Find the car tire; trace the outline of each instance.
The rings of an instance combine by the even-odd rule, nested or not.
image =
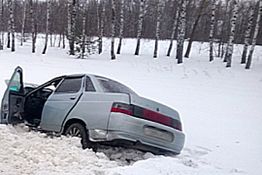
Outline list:
[[[66,128],[65,133],[66,136],[76,137],[80,137],[81,139],[82,148],[84,149],[89,148],[91,148],[91,142],[90,142],[88,137],[88,133],[86,129],[82,124],[78,123],[74,123],[72,124],[68,127]]]

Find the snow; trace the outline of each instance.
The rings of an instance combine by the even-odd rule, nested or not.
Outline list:
[[[17,51],[13,53],[6,49],[0,52],[0,97],[2,97],[6,87],[4,80],[9,79],[15,67],[19,65],[24,69],[24,82],[40,84],[56,76],[75,73],[90,73],[105,76],[119,81],[127,85],[142,96],[158,101],[178,110],[181,116],[186,139],[185,147],[179,156],[159,156],[130,149],[118,148],[100,148],[97,154],[91,150],[82,150],[78,139],[62,137],[52,137],[45,134],[32,131],[29,132],[27,127],[23,126],[11,127],[13,126],[0,125],[0,174],[8,175],[15,174],[33,174],[37,175],[48,174],[54,175],[59,174],[104,174],[117,175],[121,174],[130,175],[149,174],[153,175],[164,174],[188,174],[192,175],[199,174],[237,174],[260,175],[262,171],[262,134],[262,62],[261,58],[262,52],[262,47],[256,47],[251,70],[245,70],[243,65],[239,65],[242,45],[235,46],[232,68],[227,70],[221,59],[217,58],[212,63],[208,63],[208,45],[204,43],[194,43],[190,59],[186,59],[182,65],[176,65],[175,52],[170,58],[165,56],[169,42],[165,41],[159,41],[159,59],[153,59],[153,51],[154,41],[142,39],[140,56],[133,56],[136,41],[132,39],[124,39],[122,54],[117,56],[115,61],[110,61],[110,40],[105,39],[104,51],[103,55],[92,55],[87,60],[75,59],[67,55],[65,50],[53,47],[49,47],[46,55],[40,55],[43,47],[42,41],[37,43],[37,53],[31,54],[31,43],[27,43],[22,47],[17,45]]]
[[[30,132],[26,132],[20,129],[16,129],[11,126],[0,126],[1,134],[1,145],[0,168],[1,166],[0,174],[35,174],[39,175],[50,174],[96,174],[100,172],[100,167],[107,168],[114,167],[117,165],[116,162],[110,161],[105,155],[101,154],[97,154],[90,150],[82,150],[80,143],[78,139],[58,138],[51,138],[46,136],[46,134]]]

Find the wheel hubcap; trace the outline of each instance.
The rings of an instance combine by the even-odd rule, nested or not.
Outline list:
[[[76,137],[80,137],[81,139],[81,133],[79,129],[75,127],[74,127],[70,129],[68,133],[69,136]]]

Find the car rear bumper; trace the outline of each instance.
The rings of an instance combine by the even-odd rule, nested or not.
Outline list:
[[[173,152],[179,154],[183,148],[185,140],[185,136],[183,132],[174,129],[157,123],[137,118],[127,115],[119,113],[111,113],[111,114],[108,126],[108,130],[105,137],[103,141],[126,140],[134,142],[138,142],[148,146],[157,148]],[[92,138],[92,133],[91,136]]]

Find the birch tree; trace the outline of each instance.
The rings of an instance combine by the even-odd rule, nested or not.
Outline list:
[[[47,0],[46,4],[47,2],[46,15],[46,29],[45,33],[46,31],[45,39],[45,43],[44,48],[42,54],[45,54],[47,49],[48,40],[49,34],[50,17],[50,10],[51,4],[51,0]]]
[[[50,29],[50,36],[49,34],[50,40],[50,47],[53,47],[53,35]],[[50,27],[51,29],[51,26]]]
[[[97,4],[97,10],[98,26],[99,35],[98,42],[98,53],[101,54],[102,52],[103,40],[104,30],[104,26],[105,10],[105,3],[103,0],[101,3],[102,9],[100,17],[99,16],[99,7]]]
[[[200,5],[198,8],[198,9],[197,13],[196,18],[193,23],[193,25],[189,38],[189,40],[187,48],[185,55],[186,58],[189,58],[189,56],[191,49],[194,39],[195,32],[200,19],[202,17],[203,13],[203,12],[206,8],[208,4],[208,2],[207,4],[208,0],[201,0]]]
[[[111,60],[117,59],[116,58],[114,49],[115,39],[115,22],[116,21],[115,17],[116,19],[115,8],[116,10],[115,5],[115,0],[111,0],[112,5],[111,10]]]
[[[246,62],[247,53],[249,44],[250,44],[251,34],[252,25],[253,21],[254,13],[254,8],[251,4],[251,7],[249,11],[249,15],[248,20],[247,28],[245,32],[245,37],[243,50],[241,60],[241,64],[245,64]]]
[[[60,47],[61,45],[62,38],[62,34],[60,32],[59,37],[59,39],[57,47]]]
[[[157,11],[157,21],[156,25],[155,40],[154,52],[153,57],[156,58],[157,58],[158,48],[158,42],[160,35],[160,25],[162,12],[164,4],[165,1],[161,0],[158,0]]]
[[[23,13],[22,20],[21,35],[21,41],[20,45],[22,46],[25,39],[24,38],[25,25],[26,19],[26,0],[23,0]]]
[[[145,0],[140,0],[139,16],[138,22],[137,35],[137,42],[136,46],[135,55],[139,55],[140,49],[140,43],[142,32],[143,22],[145,11]]]
[[[32,43],[32,53],[35,53],[35,49],[36,37],[36,27],[34,15],[33,2],[33,0],[29,0],[30,12],[31,29]]]
[[[238,12],[238,5],[237,0],[233,0],[233,12],[230,22],[230,34],[229,39],[227,45],[226,53],[225,58],[226,63],[227,61],[226,67],[231,67],[232,61],[233,50],[234,42],[233,44],[235,33],[236,23]]]
[[[13,12],[14,6],[14,2],[13,4],[12,0],[8,0],[9,16],[9,23],[8,27],[9,31],[8,32],[9,34],[8,41],[9,39],[8,44],[10,48],[10,33],[12,38],[11,43],[11,51],[14,52],[15,50],[15,33],[14,18],[14,10]]]
[[[177,45],[177,51],[176,56],[177,62],[178,64],[183,63],[183,52],[185,36],[186,22],[186,8],[187,0],[181,0],[179,16],[178,27]]]
[[[117,54],[120,54],[121,50],[122,42],[124,27],[124,6],[125,8],[124,0],[120,0],[121,4],[120,7],[121,5],[120,10],[120,26],[119,37],[119,41],[117,50]]]
[[[68,32],[69,48],[69,55],[75,55],[74,47],[75,43],[75,38],[76,36],[75,37],[76,32],[75,34],[76,24],[76,9],[77,3],[76,5],[76,0],[68,0]]]
[[[8,24],[7,31],[8,29],[7,34],[7,48],[10,48],[11,47],[11,43],[10,45],[11,41],[11,36],[10,38],[11,32],[11,27],[10,12],[11,4],[12,4],[11,0],[8,0],[7,3],[8,12],[9,12]]]
[[[53,5],[54,9],[59,15],[52,17],[57,21],[53,23],[57,23],[58,28],[59,38],[58,47],[61,47],[61,42],[62,44],[62,48],[64,48],[63,42],[64,42],[65,35],[67,28],[67,2],[66,4],[64,0],[60,0],[56,1],[51,2],[55,5]],[[57,4],[55,3],[57,2]]]
[[[85,44],[86,38],[85,40],[85,35],[86,31],[85,33],[86,25],[86,13],[85,15],[86,10],[86,6],[85,2],[82,6],[82,28],[81,41],[82,39],[81,43],[82,41],[81,48],[81,58],[84,59],[85,51]]]
[[[230,13],[230,1],[232,0],[226,0],[225,4],[226,4],[225,10],[225,14],[223,16],[223,20],[222,29],[220,34],[220,38],[219,49],[219,51],[222,46],[220,57],[223,58],[224,58],[225,53],[226,51],[227,43],[224,42],[227,42],[227,39],[226,39],[229,34],[228,33],[228,29],[230,25],[229,22],[230,24],[230,17],[227,17],[231,15],[227,15]]]
[[[215,18],[216,2],[216,0],[212,0],[212,4],[211,15],[210,30],[209,37],[210,48],[209,55],[209,61],[213,61],[214,59],[213,51],[214,49],[213,50],[214,46],[213,48],[214,38],[214,32]]]
[[[3,35],[4,31],[3,33],[3,0],[1,0],[0,3],[0,50],[3,50],[3,44],[4,42],[3,37],[4,39]]]
[[[7,38],[7,48],[10,48],[11,39],[10,35],[11,33],[10,20],[8,17],[8,25]]]
[[[71,23],[71,0],[67,0],[67,38],[70,44],[71,38],[71,26],[72,28]],[[70,49],[69,47],[69,51],[70,52]],[[71,54],[69,53],[69,55]]]
[[[62,37],[62,46],[63,44],[62,48],[65,49],[65,35],[66,35],[64,30]]]
[[[173,45],[173,41],[175,37],[176,27],[177,29],[177,23],[179,15],[179,6],[177,6],[175,15],[173,21],[173,25],[172,32],[171,34],[169,47],[167,52],[167,56],[170,56]]]
[[[253,35],[251,48],[250,48],[247,61],[246,66],[245,68],[248,69],[250,69],[251,64],[252,60],[252,56],[254,51],[257,40],[257,38],[259,30],[260,22],[262,11],[262,0],[259,0],[258,5],[258,12],[255,28],[254,34]]]

